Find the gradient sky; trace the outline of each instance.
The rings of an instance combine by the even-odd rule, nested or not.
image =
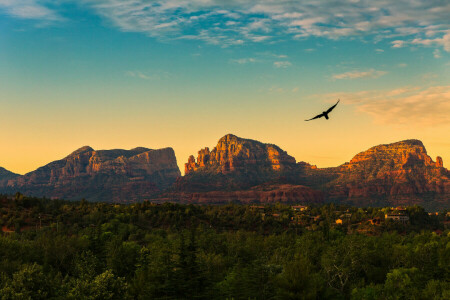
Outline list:
[[[433,0],[351,1],[215,0],[76,0],[0,0],[0,166],[21,175],[54,160],[62,158],[84,144],[99,149],[146,147],[152,148],[173,147],[182,171],[188,156],[207,146],[211,148],[227,133],[276,144],[300,161],[306,161],[321,167],[336,166],[350,160],[357,153],[375,145],[413,138],[422,140],[433,159],[438,155],[443,157],[445,166],[449,166],[450,154],[450,2]],[[329,107],[339,97],[342,103],[333,111],[330,120],[304,121]]]

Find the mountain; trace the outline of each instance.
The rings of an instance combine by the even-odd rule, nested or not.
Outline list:
[[[132,202],[148,199],[159,202],[170,201],[185,203],[216,203],[237,202],[244,203],[259,202],[266,203],[279,202],[308,204],[326,202],[342,203],[359,206],[393,206],[418,204],[429,210],[450,208],[450,173],[443,165],[442,159],[438,156],[435,161],[429,156],[422,142],[418,140],[408,140],[376,146],[357,154],[348,162],[334,168],[318,168],[305,162],[298,162],[278,146],[228,134],[221,138],[213,149],[204,148],[199,151],[197,157],[190,156],[185,166],[185,175],[181,178],[173,148],[153,150],[141,147],[129,150],[95,150],[87,146],[80,148],[61,160],[56,161],[22,176],[0,169],[0,193],[14,193],[18,191],[30,195],[74,199],[84,198],[95,201]]]
[[[437,157],[435,163],[428,154],[423,144],[420,140],[406,140],[394,143],[375,146],[354,156],[351,161],[336,168],[323,169],[322,174],[332,174],[336,178],[325,185],[328,192],[328,198],[351,204],[366,205],[405,205],[418,204],[430,209],[434,207],[449,207],[450,201],[450,172],[444,168],[442,158]]]
[[[219,140],[216,146],[211,152],[208,148],[201,149],[198,153],[197,160],[195,160],[194,156],[190,156],[185,166],[185,176],[177,182],[177,187],[184,191],[232,190],[246,189],[272,180],[284,172],[296,169],[296,163],[295,159],[277,146],[272,144],[266,144],[253,140],[241,138],[231,134],[227,134]]]
[[[2,167],[0,167],[0,185],[8,183],[7,182],[7,181],[15,178],[21,175],[17,174],[16,174],[7,170]]]
[[[62,198],[69,199],[85,199],[97,201],[131,202],[150,198],[168,187],[181,175],[176,160],[175,154],[172,148],[167,148],[155,150],[140,147],[129,150],[102,150],[96,151],[87,145],[75,151],[63,159],[52,162],[29,173],[9,180],[1,189],[5,191],[13,193],[17,191],[30,195]]]
[[[317,202],[324,201],[350,204],[359,206],[376,205],[422,205],[428,209],[445,208],[450,207],[450,180],[449,171],[443,167],[442,159],[438,156],[435,163],[429,155],[420,140],[407,140],[390,144],[376,146],[358,154],[349,162],[335,168],[319,168],[304,162],[296,163],[295,159],[277,146],[241,138],[228,134],[220,139],[215,148],[211,152],[208,148],[200,149],[196,160],[192,155],[185,165],[185,176],[177,180],[173,193],[165,197],[190,202],[209,202],[219,202],[226,197],[246,203],[248,195],[257,202],[268,201],[262,193],[246,192],[265,184],[271,186],[276,194],[278,186],[283,186],[285,194],[288,187],[294,189],[300,186],[309,188],[310,195],[316,195],[313,201],[310,196],[307,202]],[[294,202],[307,200],[301,197],[283,197],[283,201]],[[293,191],[286,194],[293,195]]]
[[[297,174],[299,170],[303,169],[303,165],[296,164],[296,160],[276,145],[263,143],[254,140],[241,138],[231,134],[227,134],[219,140],[216,146],[210,152],[209,148],[204,148],[198,151],[197,159],[191,155],[185,165],[185,176],[178,179],[172,190],[162,196],[161,201],[167,200],[185,203],[219,203],[234,202],[247,203],[258,202],[265,203],[282,202],[311,204],[324,202],[322,193],[304,185],[288,182],[285,177]]]

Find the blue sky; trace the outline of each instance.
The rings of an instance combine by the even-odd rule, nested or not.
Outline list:
[[[0,0],[0,125],[8,130],[0,133],[0,140],[9,141],[9,147],[0,150],[1,166],[23,174],[47,162],[64,156],[75,148],[88,144],[95,148],[174,147],[181,168],[189,155],[206,146],[212,147],[223,134],[230,133],[277,144],[296,158],[323,166],[334,166],[349,160],[351,156],[373,145],[411,138],[422,139],[431,154],[450,159],[450,3],[446,1],[405,0],[393,1],[252,1],[193,0],[189,1],[95,0]],[[338,97],[343,101],[332,120],[310,124],[303,121],[335,102]]]

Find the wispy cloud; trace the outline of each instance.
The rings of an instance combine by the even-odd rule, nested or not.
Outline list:
[[[291,66],[293,64],[288,61],[275,61],[273,64],[275,68],[286,68]]]
[[[363,0],[352,1],[344,0],[329,1],[315,0],[293,1],[287,0],[231,0],[227,1],[219,0],[57,0],[0,0],[0,5],[11,15],[21,18],[55,18],[59,16],[50,8],[59,3],[74,3],[97,14],[113,26],[127,32],[138,32],[161,39],[185,39],[198,40],[222,46],[238,45],[246,43],[274,42],[288,39],[305,39],[311,37],[318,37],[330,39],[363,38],[378,41],[384,39],[391,41],[394,49],[410,45],[441,47],[450,53],[450,17],[450,5],[448,1],[436,0],[377,0]]]
[[[352,71],[333,75],[332,77],[334,80],[347,79],[351,79],[370,78],[374,78],[372,79],[378,78],[388,73],[386,71],[382,71],[371,69],[367,71]]]
[[[365,91],[350,93],[335,93],[321,96],[332,100],[340,98],[344,104],[352,104],[356,106],[357,111],[368,114],[373,117],[377,123],[386,124],[397,124],[411,126],[427,126],[446,125],[450,124],[450,86],[435,86],[427,88],[417,87],[408,87],[391,90],[381,91]]]
[[[146,72],[138,71],[140,70],[136,70],[132,71],[130,70],[125,72],[125,76],[137,78],[145,80],[158,80],[164,78],[166,78],[170,76],[170,74],[166,72],[158,72],[150,74]]]
[[[244,64],[253,63],[257,62],[257,59],[253,58],[242,58],[238,59],[232,59],[231,58],[230,63],[240,64]]]
[[[32,0],[0,0],[0,9],[2,9],[9,15],[17,18],[24,19],[30,19],[44,21],[59,21],[63,19],[57,12],[47,7],[42,1]]]
[[[442,57],[441,53],[439,49],[435,49],[433,52],[434,59],[435,58],[440,58]]]

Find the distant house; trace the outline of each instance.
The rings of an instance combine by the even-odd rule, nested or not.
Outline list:
[[[298,206],[294,206],[290,207],[293,209],[291,210],[298,211],[304,211],[308,209],[308,206],[296,205]]]
[[[389,214],[385,214],[385,220],[391,220],[403,223],[407,223],[409,220],[409,216],[406,215],[401,213],[387,213]]]
[[[370,219],[369,221],[371,225],[381,225],[381,218],[372,218],[374,219]]]

